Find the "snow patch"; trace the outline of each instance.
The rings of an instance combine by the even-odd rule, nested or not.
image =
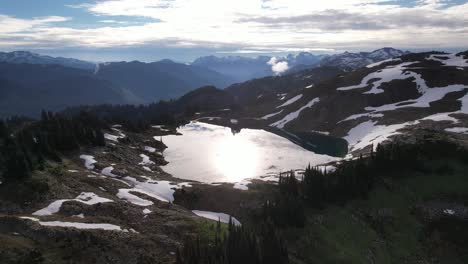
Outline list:
[[[139,181],[132,177],[125,177],[124,180],[134,188],[126,189],[119,189],[117,196],[118,198],[126,200],[133,204],[140,206],[149,206],[153,204],[153,202],[139,197],[132,193],[140,193],[164,202],[169,202],[173,203],[174,199],[173,195],[176,189],[180,189],[183,187],[191,187],[190,183],[184,183],[174,184],[168,181],[156,181],[149,179],[144,182]]]
[[[146,151],[152,153],[156,152],[156,149],[152,147],[149,146],[145,146],[144,149]]]
[[[107,167],[103,169],[102,168],[101,174],[105,176],[112,177],[119,177],[111,172],[115,169],[111,166],[108,167]]]
[[[402,80],[411,78],[415,78],[415,81],[419,87],[421,81],[425,83],[422,79],[420,75],[413,72],[408,71],[404,72],[407,66],[417,63],[418,62],[407,62],[397,65],[393,66],[389,66],[381,70],[371,73],[364,78],[359,85],[355,85],[344,87],[337,88],[337,90],[344,91],[355,89],[360,89],[369,86],[369,81],[378,79],[372,83],[371,89],[363,94],[379,94],[385,91],[379,88],[382,84],[387,83],[394,80]]]
[[[402,59],[398,58],[392,59],[394,58],[385,60],[370,64],[365,67],[370,68],[371,68],[379,66],[382,64],[390,62],[402,61],[400,60]]]
[[[143,159],[142,162],[139,163],[139,165],[150,165],[155,164],[154,162],[150,160],[149,156],[148,156],[144,154],[140,154],[140,157]]]
[[[291,121],[297,118],[302,111],[313,106],[315,104],[321,101],[320,100],[319,98],[315,98],[312,100],[304,106],[301,107],[301,108],[294,112],[292,112],[287,115],[282,119],[270,125],[271,126],[276,127],[281,129],[284,128],[285,125]]]
[[[277,115],[281,114],[283,112],[283,108],[281,111],[274,113],[263,116],[261,119],[266,120]]]
[[[349,131],[348,134],[344,139],[348,141],[349,145],[351,151],[362,149],[372,144],[375,150],[377,145],[385,141],[390,137],[402,133],[397,131],[407,126],[414,125],[419,123],[419,121],[408,122],[400,124],[396,124],[387,126],[383,125],[376,125],[377,121],[367,121],[362,123],[361,123]]]
[[[301,94],[298,95],[288,100],[284,103],[282,105],[275,107],[278,108],[279,108],[287,106],[294,103],[300,99],[301,99],[303,95]]]
[[[237,219],[227,214],[223,213],[219,213],[207,211],[193,210],[192,212],[196,215],[204,218],[216,221],[219,221],[223,223],[229,223],[230,218],[231,219],[233,224],[237,226],[240,226],[241,224]]]
[[[468,67],[468,61],[462,56],[464,55],[458,56],[454,53],[452,54],[434,54],[429,56],[428,59],[431,60],[440,62],[445,66],[464,67]]]
[[[93,156],[89,155],[80,155],[80,159],[83,159],[85,162],[85,167],[90,170],[93,170],[95,168],[94,164],[97,163],[97,162]]]
[[[449,132],[458,133],[468,134],[468,128],[462,127],[454,127],[450,128],[446,128],[445,131]]]
[[[118,231],[124,232],[128,232],[128,230],[124,229],[123,229],[119,226],[110,224],[96,223],[86,223],[72,222],[52,221],[48,222],[40,221],[39,219],[31,217],[20,217],[20,218],[33,221],[38,223],[42,226],[55,227],[69,227],[78,229],[97,230]]]
[[[450,215],[454,215],[455,213],[455,211],[451,209],[446,209],[442,212],[445,214]]]
[[[60,209],[63,203],[69,201],[74,201],[89,205],[93,205],[95,204],[102,203],[113,202],[112,200],[105,198],[100,197],[94,193],[90,192],[83,192],[74,199],[64,199],[55,201],[45,208],[39,210],[33,213],[33,215],[40,216],[46,216],[54,214],[60,211]]]

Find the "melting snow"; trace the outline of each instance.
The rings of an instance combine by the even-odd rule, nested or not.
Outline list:
[[[324,131],[317,131],[313,130],[310,132],[317,133],[325,135],[329,135],[331,133]]]
[[[53,202],[47,207],[37,211],[32,214],[34,215],[41,216],[45,216],[54,214],[60,211],[60,209],[63,203],[69,201],[74,201],[82,203],[89,205],[95,205],[93,204],[112,202],[112,200],[105,198],[100,197],[97,195],[91,192],[82,192],[81,194],[74,199],[66,199],[58,200]]]
[[[468,63],[466,59],[463,58],[463,56],[458,56],[455,54],[433,54],[428,57],[429,60],[432,60],[440,62],[444,65],[447,66],[464,67],[468,67]]]
[[[233,224],[239,226],[242,224],[235,218],[230,216],[230,215],[223,213],[218,213],[214,212],[206,211],[193,210],[192,212],[198,216],[212,220],[217,221],[219,221],[223,223],[229,223],[229,220],[232,219]]]
[[[305,89],[313,88],[314,86],[314,84],[312,84],[310,85],[305,87]]]
[[[119,177],[111,172],[115,169],[111,166],[109,167],[105,167],[107,168],[102,169],[101,174],[109,177]]]
[[[450,132],[459,133],[468,134],[468,128],[462,127],[454,127],[450,128],[446,128],[445,131]]]
[[[350,146],[350,151],[356,151],[354,150],[362,149],[372,144],[374,145],[374,149],[376,149],[377,145],[383,142],[393,135],[401,134],[402,133],[397,131],[409,125],[414,125],[419,123],[419,121],[409,122],[404,123],[400,124],[396,124],[387,126],[383,125],[376,125],[377,122],[373,121],[368,121],[361,123],[349,131],[347,136],[343,139],[347,140]]]
[[[319,98],[314,98],[314,99],[304,106],[303,106],[298,110],[294,112],[292,112],[287,115],[282,119],[270,125],[271,126],[283,129],[285,125],[291,121],[297,118],[301,112],[307,108],[309,108],[320,101]]]
[[[144,208],[142,212],[144,212],[142,213],[146,215],[152,213],[152,211],[146,208],[145,209]]]
[[[39,220],[39,219],[31,217],[20,217],[23,219],[30,220],[38,223],[43,226],[56,227],[70,227],[80,229],[86,229],[91,230],[95,229],[112,231],[117,231],[128,232],[128,231],[116,225],[108,224],[96,223],[90,223],[68,222],[56,221],[44,222]]]
[[[266,120],[277,115],[281,114],[283,111],[282,109],[281,111],[274,113],[266,115],[261,118],[262,119]]]
[[[145,199],[143,199],[132,193],[140,193],[164,202],[173,202],[174,198],[173,196],[175,189],[179,189],[183,187],[191,187],[190,183],[184,183],[174,184],[168,181],[160,181],[148,180],[144,182],[141,182],[136,179],[132,177],[126,177],[123,179],[134,187],[130,189],[119,189],[117,196],[121,199],[126,200],[136,205],[143,206],[149,206],[153,204],[153,202]]]
[[[377,79],[379,80],[373,82],[371,90],[363,93],[366,94],[379,94],[385,91],[379,88],[383,83],[387,83],[394,80],[402,80],[410,78],[414,78],[419,87],[421,81],[423,81],[420,75],[413,72],[408,71],[404,72],[407,66],[418,62],[406,62],[398,65],[393,66],[389,66],[379,71],[371,73],[364,78],[359,85],[355,85],[351,86],[337,88],[337,90],[341,90],[344,91],[348,90],[364,88],[369,85],[369,81]],[[418,90],[420,89],[418,86]]]
[[[154,164],[154,162],[150,160],[150,159],[147,155],[143,154],[140,154],[140,157],[143,159],[142,162],[139,163],[139,165],[150,165]]]
[[[446,209],[442,212],[444,212],[444,214],[450,215],[454,215],[455,213],[455,211],[451,209]]]
[[[105,139],[110,140],[116,142],[118,142],[118,138],[120,137],[106,133],[104,135]]]
[[[433,102],[438,101],[444,98],[448,93],[460,91],[468,89],[468,86],[462,85],[450,85],[446,87],[435,88],[431,88],[427,89],[425,93],[420,97],[414,100],[408,100],[376,107],[366,107],[365,110],[377,112],[389,111],[401,108],[416,107],[422,108],[426,108],[430,107],[430,103]],[[406,103],[412,103],[410,104],[404,104]]]
[[[278,108],[279,108],[287,106],[294,103],[295,102],[302,98],[303,95],[301,94],[299,95],[298,95],[288,100],[284,103],[282,105],[275,107]],[[282,100],[281,98],[280,100]]]
[[[238,124],[238,120],[236,119],[232,119],[229,121],[233,124]]]
[[[365,67],[370,68],[371,68],[379,66],[382,64],[389,62],[393,62],[400,61],[402,60],[400,58],[396,58],[394,59],[393,58],[385,60],[370,64]]]
[[[146,151],[152,153],[156,152],[156,149],[152,147],[149,146],[145,146],[144,149]]]
[[[94,169],[94,164],[97,163],[97,162],[93,156],[89,155],[80,155],[80,159],[86,160],[85,161],[85,167],[90,170]]]

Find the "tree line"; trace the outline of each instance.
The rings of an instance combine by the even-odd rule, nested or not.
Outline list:
[[[391,143],[377,146],[376,150],[365,156],[361,155],[358,159],[344,161],[336,166],[335,171],[328,171],[324,168],[308,166],[301,180],[297,179],[293,173],[279,178],[278,191],[275,198],[264,203],[262,215],[264,219],[270,220],[280,227],[303,227],[305,223],[305,207],[322,209],[328,204],[342,205],[353,199],[367,199],[374,186],[383,176],[396,177],[402,177],[411,173],[405,172],[419,171],[424,172],[426,168],[424,163],[436,158],[460,159],[464,162],[468,162],[468,151],[454,143],[441,140],[434,141],[424,141],[413,144]]]
[[[227,232],[224,232],[219,221],[218,221],[213,241],[204,241],[197,237],[187,237],[182,248],[177,253],[176,264],[285,264],[289,263],[287,249],[283,241],[278,234],[277,230],[272,223],[263,223],[256,231],[242,226],[236,226],[230,219]]]
[[[27,179],[31,176],[31,172],[37,168],[42,169],[46,160],[61,161],[61,154],[71,151],[78,150],[82,146],[103,146],[106,144],[102,129],[106,127],[105,123],[96,117],[87,113],[82,113],[73,117],[43,111],[41,115],[41,120],[34,122],[25,122],[21,125],[10,122],[10,120],[0,120],[0,174],[5,181],[15,181]]]

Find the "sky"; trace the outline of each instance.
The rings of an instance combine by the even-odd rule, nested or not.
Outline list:
[[[261,55],[281,55],[306,51],[314,53],[336,53],[346,51],[369,51],[383,47],[391,47],[415,51],[432,50],[454,51],[468,49],[468,1],[453,0],[262,0],[48,0],[0,0],[0,51],[28,50],[54,56],[63,56],[95,61],[135,60],[154,61],[166,58],[187,63],[200,56],[211,55],[223,56],[230,55],[256,56]]]

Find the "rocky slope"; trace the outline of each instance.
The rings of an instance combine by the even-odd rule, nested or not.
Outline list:
[[[166,164],[161,152],[167,147],[159,140],[161,136],[176,133],[174,128],[157,126],[143,133],[132,133],[121,130],[119,126],[115,126],[105,134],[107,145],[103,147],[89,148],[65,155],[62,162],[48,162],[43,170],[35,171],[31,179],[25,182],[10,182],[0,183],[0,254],[3,263],[87,263],[174,263],[175,253],[186,236],[193,233],[207,232],[216,222],[203,219],[221,217],[221,222],[229,222],[229,215],[214,213],[233,211],[226,204],[210,205],[205,203],[189,204],[183,203],[190,200],[180,199],[185,208],[173,203],[176,196],[184,193],[186,189],[203,188],[204,185],[173,178],[159,167]],[[214,195],[219,195],[225,187],[234,198],[233,204],[243,200],[251,204],[253,199],[246,199],[236,195],[241,190],[233,189],[232,184],[227,186],[209,186]],[[252,192],[244,192],[244,196],[248,196]]]
[[[373,63],[389,59],[399,57],[406,54],[409,54],[410,52],[387,47],[369,52],[365,52],[353,53],[347,52],[340,54],[333,55],[326,57],[320,61],[320,66],[338,67],[342,69],[348,70],[354,70],[365,66]]]
[[[335,70],[336,77],[314,81],[313,76],[306,73],[253,81],[228,87],[226,91],[232,95],[240,107],[228,114],[227,118],[236,118],[245,123],[253,123],[257,126],[273,127],[291,132],[315,132],[345,138],[348,142],[352,151],[362,150],[372,144],[376,145],[393,135],[401,133],[401,130],[422,127],[427,127],[457,133],[466,133],[468,124],[468,53],[448,54],[432,52],[434,53],[407,54],[402,57],[371,64],[350,73],[340,73]]]

